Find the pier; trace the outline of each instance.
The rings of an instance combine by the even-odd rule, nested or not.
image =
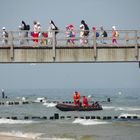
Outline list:
[[[109,36],[104,38],[100,37],[96,37],[96,36],[95,32],[91,31],[87,39],[88,43],[84,45],[80,45],[79,40],[82,39],[78,36],[80,31],[74,31],[76,32],[76,36],[74,39],[75,44],[68,44],[66,43],[68,39],[72,39],[66,37],[66,31],[59,31],[55,38],[55,32],[53,32],[53,36],[52,38],[48,38],[45,40],[51,40],[50,44],[48,43],[44,45],[40,43],[42,39],[46,39],[41,37],[37,38],[38,39],[38,43],[34,43],[33,39],[31,36],[31,32],[28,32],[28,37],[19,36],[19,31],[8,31],[9,37],[5,38],[7,41],[6,45],[1,42],[4,40],[2,37],[2,32],[0,32],[0,63],[102,63],[106,63],[129,62],[138,62],[140,67],[140,30],[118,30],[119,34],[119,38],[118,36],[117,39],[118,44],[113,46],[112,41],[111,30],[107,30],[108,35]],[[101,43],[103,39],[105,43]],[[28,31],[23,31],[23,33],[24,33]],[[21,44],[21,40],[23,41]]]

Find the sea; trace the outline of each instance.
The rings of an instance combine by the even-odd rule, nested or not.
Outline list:
[[[4,99],[0,98],[0,103],[4,103],[0,105],[0,135],[15,136],[15,137],[24,138],[44,140],[140,140],[140,89],[121,88],[117,88],[113,89],[112,88],[102,89],[81,89],[77,89],[81,94],[81,96],[85,95],[88,97],[90,104],[94,101],[98,101],[102,106],[104,110],[96,111],[72,111],[64,112],[59,110],[55,107],[58,102],[73,102],[73,93],[76,89],[4,89],[5,96],[8,98]],[[58,114],[60,119],[53,119],[54,114]],[[20,102],[16,105],[14,104],[9,104],[9,102]],[[22,102],[28,102],[27,104],[23,104]],[[108,98],[110,98],[110,102],[108,102]],[[90,117],[94,115],[94,119]]]

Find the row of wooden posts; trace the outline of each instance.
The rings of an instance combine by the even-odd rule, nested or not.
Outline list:
[[[79,119],[77,118],[82,119],[84,119],[89,120],[87,119],[96,120],[94,119],[101,120],[127,120],[125,119],[130,120],[140,120],[140,117],[138,116],[72,116],[68,115],[70,116],[65,116],[61,115],[58,113],[54,113],[54,115],[52,116],[26,116],[22,117],[22,118],[17,116],[5,117],[0,117],[0,119],[5,118],[5,119],[20,120],[51,120],[66,119]]]

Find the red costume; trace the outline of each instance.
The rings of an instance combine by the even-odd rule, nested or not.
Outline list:
[[[80,93],[79,92],[75,92],[73,97],[74,101],[75,106],[76,105],[80,105]]]
[[[84,95],[82,102],[82,106],[88,107],[88,100]]]

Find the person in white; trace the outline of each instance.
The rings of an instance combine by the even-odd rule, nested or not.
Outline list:
[[[7,32],[5,27],[3,27],[2,30],[2,43],[3,45],[7,45],[8,43],[8,32]]]

